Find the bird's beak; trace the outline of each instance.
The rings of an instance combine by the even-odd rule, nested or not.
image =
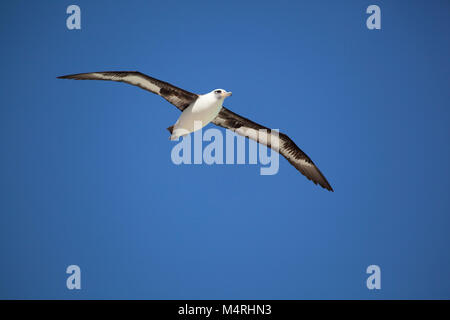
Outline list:
[[[226,92],[221,95],[225,98],[228,97],[232,95],[232,92]]]

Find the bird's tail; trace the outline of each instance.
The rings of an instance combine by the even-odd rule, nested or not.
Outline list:
[[[171,126],[166,129],[171,133],[171,137],[170,135],[169,140],[176,140],[180,137],[178,136],[173,133],[174,125]]]

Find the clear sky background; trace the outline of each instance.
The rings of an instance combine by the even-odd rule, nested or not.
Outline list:
[[[446,1],[79,1],[5,1],[0,3],[1,60],[0,155],[0,298],[243,299],[309,299],[450,298],[450,199],[450,159],[449,144],[450,6]],[[105,70],[137,70],[194,92],[204,93],[218,87],[233,91],[233,96],[226,101],[226,107],[255,121],[286,132],[317,164],[336,191],[332,194],[309,182],[282,157],[278,175],[261,177],[258,165],[173,165],[169,154],[175,143],[169,141],[166,128],[176,121],[180,111],[159,97],[133,86],[108,82],[57,80],[58,75]],[[66,289],[66,266],[74,264],[82,267],[82,290]],[[366,8],[372,3],[381,6],[382,30],[366,29]],[[66,29],[66,7],[73,3],[81,6],[81,30]],[[381,266],[381,290],[366,289],[366,267],[373,264]]]

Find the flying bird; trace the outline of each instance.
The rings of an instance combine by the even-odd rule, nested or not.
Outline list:
[[[57,78],[64,79],[87,80],[102,80],[122,82],[137,86],[160,96],[178,108],[182,113],[175,124],[167,128],[171,135],[169,139],[173,140],[197,130],[211,122],[216,125],[230,130],[273,149],[282,155],[297,169],[310,180],[328,190],[333,192],[333,189],[325,177],[312,161],[287,135],[280,132],[273,133],[271,129],[260,125],[229,110],[223,106],[223,101],[232,94],[223,89],[216,89],[206,94],[195,94],[165,82],[136,71],[107,71],[103,72],[82,73],[62,76]],[[194,121],[201,121],[201,126],[194,128]],[[265,136],[260,132],[266,132]]]

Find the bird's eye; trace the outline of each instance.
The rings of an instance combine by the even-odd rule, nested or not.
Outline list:
[[[216,90],[215,93],[219,93],[220,95],[221,91],[222,90]]]

